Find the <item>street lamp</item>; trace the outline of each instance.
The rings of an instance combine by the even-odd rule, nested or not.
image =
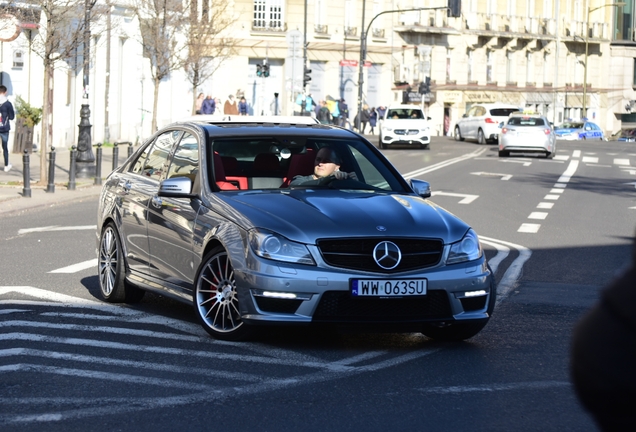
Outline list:
[[[607,7],[616,7],[623,6],[627,3],[623,2],[616,2],[612,3],[608,3],[594,8],[588,7],[587,14],[585,29],[585,50],[584,73],[583,90],[582,113],[582,117],[585,118],[587,117],[587,81],[588,59],[589,35],[589,23],[590,13],[599,9]]]
[[[362,31],[360,39],[360,56],[358,80],[358,103],[357,114],[358,120],[355,127],[359,128],[361,117],[363,93],[364,72],[363,68],[366,60],[366,55],[367,47],[366,40],[373,21],[380,16],[386,14],[409,12],[417,11],[450,9],[450,7],[424,7],[408,9],[389,10],[381,12],[374,16],[365,28],[364,24],[365,18],[365,13],[366,0],[363,0],[362,21],[362,26],[361,24]]]
[[[91,10],[97,0],[85,0],[85,9],[83,41],[83,101],[80,112],[80,120],[78,138],[77,155],[76,160],[78,177],[89,177],[95,174],[95,157],[92,150],[89,97],[90,37],[90,28]]]

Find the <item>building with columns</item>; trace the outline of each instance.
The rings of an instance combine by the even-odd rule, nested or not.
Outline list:
[[[291,114],[298,109],[295,103],[303,89],[304,61],[306,55],[311,78],[304,90],[316,100],[344,98],[350,106],[351,121],[357,110],[359,73],[363,73],[362,102],[372,107],[403,102],[405,89],[411,88],[411,103],[422,104],[430,117],[434,135],[451,135],[456,121],[476,102],[504,102],[545,113],[556,125],[569,118],[581,118],[584,110],[608,135],[636,122],[636,56],[634,0],[617,7],[604,0],[461,0],[461,17],[449,17],[445,8],[449,0],[232,0],[229,7],[235,21],[226,33],[234,43],[234,53],[194,92],[182,70],[176,70],[161,82],[156,116],[159,127],[191,115],[193,93],[204,92],[225,101],[230,94],[245,96],[252,114]],[[139,21],[131,9],[136,0],[100,0],[96,3],[111,13],[111,30],[106,32],[105,13],[92,25],[89,100],[93,142],[141,141],[151,134],[153,88],[148,60],[140,43]],[[10,100],[18,95],[34,106],[42,106],[43,72],[42,62],[32,45],[46,24],[41,14],[29,21],[20,9],[38,10],[38,0],[0,0],[0,79],[9,89]],[[53,145],[60,148],[77,144],[83,92],[82,50],[78,48],[76,56],[57,63],[54,76]],[[420,98],[416,95],[419,83],[430,77],[431,93]],[[219,0],[198,0],[198,12],[203,14]],[[366,61],[360,69],[361,36],[366,35]],[[257,77],[257,65],[269,64],[269,77]],[[36,129],[36,142],[42,133]]]

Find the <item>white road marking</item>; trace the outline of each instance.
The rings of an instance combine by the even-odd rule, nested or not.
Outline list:
[[[558,155],[554,156],[553,160],[567,161],[570,157],[569,155]]]
[[[472,175],[483,176],[497,177],[501,177],[500,180],[505,181],[509,180],[513,176],[509,174],[496,173],[480,172],[473,172]]]
[[[633,185],[636,189],[636,182],[629,182],[627,183],[623,183],[627,185]]]
[[[488,384],[477,386],[457,386],[441,387],[421,388],[417,390],[424,393],[447,394],[454,394],[478,392],[489,392],[513,390],[543,390],[548,388],[563,387],[570,387],[571,383],[567,381],[539,381],[535,382],[524,382],[514,383],[492,384]]]
[[[530,166],[532,163],[532,161],[517,160],[511,159],[499,159],[499,162],[510,163],[519,163],[524,165],[522,166]]]
[[[484,148],[483,149],[477,150],[471,153],[460,156],[455,158],[440,162],[436,164],[404,174],[403,173],[403,177],[407,180],[448,166],[468,159],[474,158],[484,153],[488,149]]]
[[[568,166],[568,167],[561,177],[559,178],[557,182],[560,183],[568,183],[570,179],[574,174],[578,168],[579,162],[578,160],[572,160]]]
[[[510,248],[508,246],[500,244],[500,243],[487,240],[483,237],[479,235],[479,238],[482,243],[490,245],[496,248],[497,252],[495,256],[488,260],[488,265],[489,264],[493,273],[496,274],[498,269],[499,264],[508,256],[510,252]]]
[[[30,233],[38,232],[61,231],[89,230],[95,230],[97,225],[89,225],[87,226],[55,226],[39,227],[26,229],[22,229],[18,230],[18,235],[22,235]]]
[[[554,187],[557,188],[566,188],[567,184],[565,183],[555,183]]]
[[[480,236],[481,239],[498,243],[502,245],[518,249],[519,255],[509,266],[497,285],[497,298],[496,305],[500,304],[517,285],[524,264],[532,256],[532,251],[524,246],[500,240]]]
[[[636,170],[623,167],[621,167],[621,170],[624,172],[628,173],[630,175],[636,175]]]
[[[581,151],[579,150],[574,150],[572,156],[574,158],[580,158],[581,154]]]
[[[561,195],[552,194],[548,194],[542,199],[549,200],[558,200],[560,196]]]
[[[585,163],[590,163],[594,164],[598,163],[598,157],[591,157],[585,156],[582,158],[582,162]]]
[[[519,229],[518,228],[518,232],[525,233],[536,233],[538,232],[541,225],[539,224],[522,223]]]
[[[76,273],[90,268],[94,268],[96,269],[98,261],[97,258],[75,264],[65,267],[48,272],[51,273],[63,273],[67,274]]]
[[[462,194],[454,193],[450,193],[439,191],[433,191],[431,195],[434,196],[444,196],[459,197],[463,198],[457,203],[462,204],[469,204],[479,197],[479,195]]]
[[[615,158],[613,162],[616,165],[620,165],[629,166],[630,164],[630,160],[628,159],[619,158]]]
[[[554,188],[550,190],[550,194],[559,194],[563,193],[564,189],[560,188]]]
[[[532,219],[545,220],[548,215],[548,213],[546,212],[532,212],[528,217],[528,219]]]
[[[542,202],[537,205],[537,208],[544,209],[551,209],[554,205],[554,203],[553,203]]]

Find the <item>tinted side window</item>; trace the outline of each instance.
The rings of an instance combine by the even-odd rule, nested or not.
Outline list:
[[[134,163],[130,171],[137,174],[141,174],[143,170],[144,165],[148,155],[152,148],[154,143],[150,143],[152,144],[147,145],[136,161]]]
[[[179,143],[172,160],[168,173],[167,178],[182,177],[189,177],[193,182],[198,171],[199,161],[199,148],[197,140],[193,135],[186,133]]]
[[[514,112],[518,112],[519,110],[515,108],[498,108],[494,109],[491,109],[490,112],[492,116],[508,116],[512,113]]]
[[[168,131],[157,137],[152,149],[149,153],[142,171],[141,174],[145,176],[160,180],[167,167],[167,161],[171,150],[177,139],[181,135],[181,131]]]

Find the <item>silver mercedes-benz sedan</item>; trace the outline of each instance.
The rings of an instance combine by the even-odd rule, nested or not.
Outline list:
[[[464,222],[430,201],[430,184],[420,180],[407,181],[367,139],[350,131],[322,124],[255,123],[246,118],[245,123],[186,122],[173,124],[156,133],[105,180],[98,209],[97,248],[100,294],[108,302],[140,302],[145,291],[153,291],[193,304],[195,315],[208,333],[222,340],[242,340],[268,325],[323,325],[354,327],[363,331],[418,332],[439,340],[460,340],[472,337],[486,325],[494,309],[496,294],[495,282],[476,233]]]

